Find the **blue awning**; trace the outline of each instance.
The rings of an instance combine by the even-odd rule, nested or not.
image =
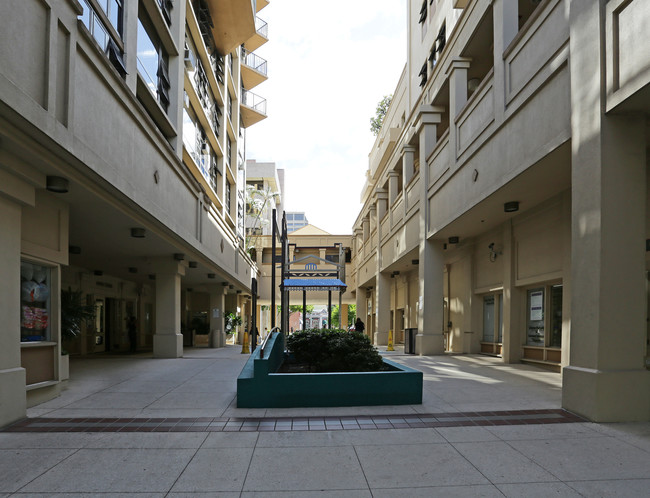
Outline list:
[[[322,279],[314,278],[305,279],[295,278],[290,278],[283,281],[284,290],[291,291],[345,291],[348,286],[339,279],[326,278]]]

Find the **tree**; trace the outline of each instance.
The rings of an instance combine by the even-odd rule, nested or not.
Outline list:
[[[302,305],[290,305],[289,307],[290,313],[297,312],[301,312],[302,314],[303,309]],[[306,312],[307,314],[312,313],[314,309],[314,305],[307,305],[306,308]]]
[[[370,118],[370,130],[374,136],[378,135],[381,129],[384,119],[389,107],[392,100],[392,94],[390,95],[384,96],[377,106],[376,110],[376,114],[374,118]]]

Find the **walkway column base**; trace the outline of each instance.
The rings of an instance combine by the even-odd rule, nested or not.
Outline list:
[[[26,381],[26,372],[24,368],[19,367],[0,370],[0,397],[3,401],[3,407],[0,413],[0,427],[7,425],[23,418],[26,416],[26,393],[25,389]]]
[[[179,358],[183,356],[183,336],[180,334],[156,334],[153,338],[153,352],[155,358]]]
[[[650,399],[647,394],[650,390],[650,371],[645,370],[611,371],[603,371],[578,367],[568,366],[563,369],[562,407],[567,410],[589,419],[594,422],[619,422],[646,421],[650,419]]]
[[[374,344],[378,346],[386,346],[388,343],[388,331],[376,331],[374,334]]]
[[[441,334],[417,334],[416,339],[415,352],[419,355],[425,355],[444,354],[444,336]]]

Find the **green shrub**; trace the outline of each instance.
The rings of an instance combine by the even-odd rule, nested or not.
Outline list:
[[[372,345],[368,337],[361,332],[349,332],[337,329],[311,329],[296,332],[287,338],[287,348],[293,355],[295,362],[310,365],[310,371],[317,372],[359,372],[384,370],[385,366],[379,353]]]

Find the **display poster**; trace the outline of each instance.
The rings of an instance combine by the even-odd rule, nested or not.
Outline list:
[[[543,291],[536,291],[530,293],[530,321],[539,321],[543,320]]]

